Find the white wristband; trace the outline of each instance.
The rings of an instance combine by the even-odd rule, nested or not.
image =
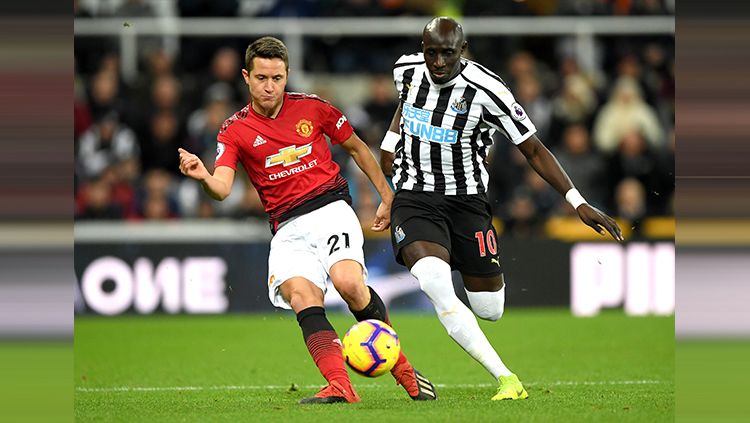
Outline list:
[[[571,188],[565,195],[566,200],[571,204],[574,209],[577,209],[580,205],[588,203],[586,201],[576,188]]]
[[[396,147],[397,143],[402,139],[399,134],[391,131],[387,131],[380,145],[380,149],[391,153],[395,152]]]

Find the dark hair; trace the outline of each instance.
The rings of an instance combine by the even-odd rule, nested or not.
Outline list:
[[[248,46],[245,56],[245,66],[248,71],[251,71],[253,66],[253,58],[258,57],[268,59],[277,58],[282,59],[286,66],[286,70],[288,71],[289,64],[288,57],[288,51],[283,42],[276,38],[268,36],[265,36],[255,41]]]

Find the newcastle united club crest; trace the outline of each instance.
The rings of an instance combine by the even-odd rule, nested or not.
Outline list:
[[[459,97],[452,103],[450,107],[452,111],[453,111],[459,114],[463,114],[467,113],[468,109],[466,100],[462,97]]]

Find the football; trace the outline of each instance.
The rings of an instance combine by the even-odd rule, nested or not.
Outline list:
[[[360,374],[367,377],[377,377],[388,372],[392,369],[399,357],[400,347],[398,336],[390,326],[379,320],[372,319],[359,322],[351,327],[344,336],[342,342],[344,359],[351,369]]]

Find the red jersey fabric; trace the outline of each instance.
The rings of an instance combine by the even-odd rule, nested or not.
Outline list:
[[[346,188],[348,196],[348,186],[339,172],[340,168],[332,159],[330,150],[324,134],[328,136],[333,144],[339,144],[347,140],[353,133],[353,129],[345,116],[328,102],[314,95],[298,93],[285,93],[281,109],[274,119],[256,113],[249,104],[224,122],[217,138],[217,154],[214,167],[225,166],[237,170],[237,162],[241,163],[258,192],[265,209],[272,222],[282,220],[287,212],[328,192]]]

